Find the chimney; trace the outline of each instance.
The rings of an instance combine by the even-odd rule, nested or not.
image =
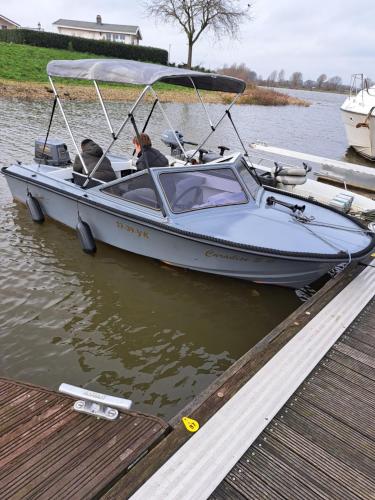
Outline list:
[[[100,15],[97,15],[96,20],[97,24],[102,24],[102,19]]]

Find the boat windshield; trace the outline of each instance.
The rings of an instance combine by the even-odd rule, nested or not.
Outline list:
[[[160,209],[152,180],[149,174],[145,172],[141,175],[132,178],[126,179],[123,181],[102,189],[101,191],[107,194],[121,198],[124,200],[128,201],[154,209],[158,210]]]
[[[173,213],[179,213],[202,209],[247,203],[248,199],[241,185],[232,169],[228,168],[222,168],[220,169],[215,169],[187,172],[170,172],[160,174],[159,179],[170,207]]]
[[[245,160],[244,160],[237,166],[237,170],[246,186],[254,200],[256,199],[256,196],[260,187],[260,186],[250,172],[248,167],[244,164]]]

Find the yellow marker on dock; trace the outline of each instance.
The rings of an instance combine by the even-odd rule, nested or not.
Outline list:
[[[188,417],[182,417],[182,421],[188,431],[193,433],[197,431],[199,428],[199,423],[195,420]]]

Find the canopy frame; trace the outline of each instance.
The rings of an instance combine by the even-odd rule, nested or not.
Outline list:
[[[91,172],[89,172],[73,134],[64,110],[58,93],[52,78],[52,76],[48,75],[49,81],[69,134],[77,154],[82,164],[84,172],[87,177],[82,187],[86,188],[90,180],[94,175],[129,121],[133,126],[136,136],[139,137],[138,129],[135,122],[134,113],[137,108],[149,91],[153,96],[155,100],[151,111],[142,130],[144,132],[154,108],[156,105],[160,110],[164,119],[172,131],[175,139],[180,148],[185,159],[185,166],[206,143],[222,122],[227,115],[244,150],[245,156],[249,156],[247,151],[230,114],[230,110],[242,93],[242,91],[237,93],[234,98],[226,108],[220,118],[214,124],[200,93],[192,78],[188,76],[194,90],[207,118],[211,131],[197,147],[192,154],[188,155],[175,129],[170,121],[157,93],[152,84],[147,84],[143,89],[129,111],[126,117],[116,132],[115,132],[98,84],[96,80],[92,80],[112,138],[110,143],[106,148]]]

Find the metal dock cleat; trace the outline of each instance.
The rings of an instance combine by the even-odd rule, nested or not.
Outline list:
[[[59,392],[66,394],[75,398],[80,398],[73,404],[73,409],[79,412],[85,413],[99,418],[103,418],[112,421],[118,418],[119,414],[119,410],[130,410],[133,401],[126,399],[112,396],[92,391],[65,383],[62,383],[59,387]]]

